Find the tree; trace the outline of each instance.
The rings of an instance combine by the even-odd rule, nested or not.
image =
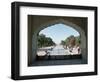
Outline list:
[[[78,44],[82,43],[81,42],[80,36],[77,36],[76,39],[76,43]]]
[[[75,46],[76,40],[76,39],[72,34],[69,38],[70,39],[69,44],[69,45],[74,46]]]
[[[40,34],[39,36],[38,34],[38,47],[44,47],[51,46],[55,45],[55,44],[51,38],[50,37],[46,37],[44,34]]]
[[[63,39],[60,44],[64,46],[66,43]]]
[[[66,39],[61,41],[61,45],[66,46],[70,45],[73,46],[77,44],[80,44],[81,43],[80,36],[75,37],[75,36],[72,35],[66,38]]]
[[[38,36],[38,46],[41,47],[45,44],[45,35],[42,34]]]

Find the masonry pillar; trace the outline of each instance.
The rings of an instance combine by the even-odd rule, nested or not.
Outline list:
[[[84,34],[81,34],[81,48],[82,52],[81,50],[82,56],[82,61],[83,63],[87,63],[87,48],[86,44],[87,46],[86,42],[86,38]]]
[[[36,59],[37,51],[37,46],[38,48],[37,43],[37,34],[35,32],[32,37],[32,56],[33,64]]]

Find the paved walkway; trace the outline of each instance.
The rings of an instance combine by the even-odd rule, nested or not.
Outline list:
[[[78,47],[74,47],[72,52],[69,52],[69,49],[63,49],[65,48],[61,45],[57,45],[55,46],[45,47],[38,49],[38,53],[37,51],[38,56],[43,56],[47,55],[51,56],[56,55],[75,55],[78,54],[76,55],[80,54],[79,55],[82,53],[79,54],[78,49]]]
[[[49,51],[50,54],[48,55],[69,55],[67,50],[64,49],[62,45],[56,45],[58,46],[54,47],[52,51]]]

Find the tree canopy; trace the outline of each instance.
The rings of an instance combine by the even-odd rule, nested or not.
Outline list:
[[[39,36],[38,34],[38,47],[44,47],[51,46],[55,45],[55,44],[51,38],[50,37],[46,37],[44,34],[40,34]]]
[[[80,36],[76,36],[76,37],[72,35],[66,38],[66,39],[61,41],[61,45],[64,45],[65,46],[70,44],[75,45],[76,44],[80,44],[81,43]]]

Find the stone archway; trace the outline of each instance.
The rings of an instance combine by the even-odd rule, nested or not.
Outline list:
[[[33,51],[32,49],[33,53],[33,57],[32,55],[33,59],[33,61],[36,57],[36,51],[38,46],[37,45],[37,37],[40,31],[46,28],[55,24],[57,24],[61,23],[71,27],[77,31],[78,31],[81,37],[81,46],[82,52],[82,56],[84,63],[87,59],[86,48],[86,37],[85,33],[83,29],[77,25],[73,23],[63,19],[59,19],[55,20],[47,21],[39,26],[34,32],[34,33],[32,37],[33,37],[32,42],[32,47]]]

